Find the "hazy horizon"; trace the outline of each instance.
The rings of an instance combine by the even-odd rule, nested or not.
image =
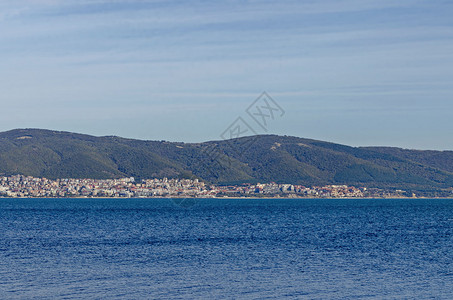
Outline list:
[[[1,107],[0,131],[22,128],[36,128],[83,133],[98,136],[114,135],[128,138],[193,142],[221,139],[221,134],[238,117],[247,117],[246,108],[265,90],[285,111],[284,116],[273,121],[265,131],[255,127],[257,133],[295,136],[355,146],[389,146],[413,149],[453,150],[453,124],[451,120],[453,89],[453,3],[446,1],[366,1],[350,0],[317,2],[309,1],[227,1],[211,3],[202,1],[129,1],[99,0],[93,1],[57,0],[7,1],[0,2],[0,68]]]

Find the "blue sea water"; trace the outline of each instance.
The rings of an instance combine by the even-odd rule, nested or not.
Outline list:
[[[318,199],[226,200],[196,200],[193,206],[182,208],[169,199],[0,199],[0,299],[70,299],[79,298],[138,299],[167,298],[210,299],[254,299],[277,298],[304,299],[355,298],[420,299],[424,298],[453,299],[453,200],[426,199],[408,200],[322,200]]]

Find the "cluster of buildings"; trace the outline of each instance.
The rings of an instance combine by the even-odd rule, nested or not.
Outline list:
[[[218,195],[234,196],[235,195],[266,196],[270,195],[273,196],[300,197],[365,197],[366,188],[359,188],[343,185],[330,185],[322,187],[306,187],[301,185],[283,184],[279,184],[271,182],[273,183],[255,184],[248,184],[228,186],[218,186],[216,187]]]
[[[200,196],[207,193],[206,187],[204,183],[197,180],[181,179],[152,179],[135,182],[134,178],[108,179],[103,180],[93,179],[60,179],[52,180],[45,178],[37,178],[29,176],[16,175],[8,177],[0,177],[0,196],[9,197],[110,197],[143,197]]]
[[[402,196],[404,191],[395,191],[391,193],[376,189],[359,188],[345,185],[331,185],[320,187],[307,187],[299,185],[270,183],[260,184],[246,184],[225,186],[213,185],[208,185],[197,179],[149,179],[137,181],[132,178],[98,180],[94,179],[60,179],[52,180],[44,178],[37,178],[29,176],[16,175],[7,177],[0,177],[0,197],[40,197],[44,198],[51,197],[197,197],[201,198],[220,197],[308,197],[316,198],[321,197],[393,197]]]

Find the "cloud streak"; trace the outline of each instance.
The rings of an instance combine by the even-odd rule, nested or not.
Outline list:
[[[358,111],[367,111],[369,118],[378,120],[385,110],[431,111],[429,116],[420,114],[428,128],[438,114],[452,108],[453,48],[453,5],[445,1],[373,1],[369,0],[313,1],[107,1],[39,1],[1,1],[0,6],[0,87],[6,93],[0,96],[0,103],[12,111],[21,111],[27,116],[35,114],[33,124],[50,124],[38,116],[69,113],[67,107],[81,107],[75,111],[105,108],[102,120],[122,119],[121,111],[137,111],[137,121],[130,124],[130,131],[142,122],[151,126],[162,126],[162,137],[166,136],[165,128],[170,123],[185,123],[187,106],[193,105],[196,117],[193,126],[198,128],[202,121],[198,113],[206,115],[217,114],[216,106],[225,109],[225,119],[232,118],[240,111],[240,103],[250,101],[263,90],[267,90],[297,113],[307,107],[326,107],[332,120],[345,121],[344,115],[354,104]],[[291,121],[289,116],[286,128],[306,127],[311,138],[332,130],[342,137],[341,126],[321,126],[303,121]],[[0,121],[0,129],[23,127],[13,114]],[[152,107],[165,112],[166,117],[155,116],[156,123],[145,119],[144,115],[153,113]],[[186,138],[190,140],[215,134],[205,131]],[[222,124],[213,124],[204,130],[221,131]],[[116,134],[119,128],[111,127],[105,134]],[[62,117],[55,126],[64,129],[65,123]],[[99,133],[94,118],[89,127]],[[357,145],[365,134],[357,131]],[[441,129],[446,134],[452,131],[451,127]],[[424,109],[433,102],[431,110]],[[168,134],[176,134],[174,127]],[[174,139],[185,139],[176,135]],[[322,114],[319,109],[313,113]]]

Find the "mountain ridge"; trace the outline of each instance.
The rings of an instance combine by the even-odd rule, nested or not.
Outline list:
[[[197,178],[217,184],[265,182],[276,182],[308,185],[341,184],[381,188],[430,189],[445,189],[453,186],[453,151],[419,150],[412,150],[393,147],[355,147],[322,141],[291,136],[265,135],[242,137],[234,139],[191,143],[129,139],[116,136],[95,136],[84,134],[41,129],[16,129],[0,133],[0,175],[10,175],[19,174],[51,178],[95,178],[100,179],[124,177],[149,178]]]

